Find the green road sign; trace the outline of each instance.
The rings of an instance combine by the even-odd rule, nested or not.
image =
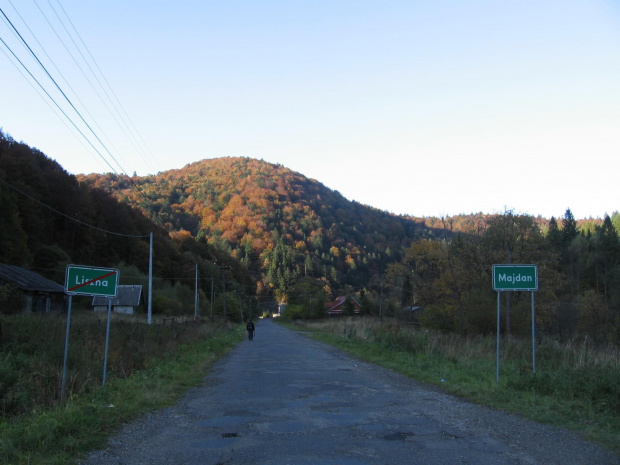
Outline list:
[[[538,290],[538,278],[536,265],[493,265],[493,289],[496,291],[534,291]]]
[[[66,294],[75,295],[100,296],[113,297],[117,296],[117,287],[119,279],[119,271],[116,269],[87,267],[76,265],[68,265],[66,269],[65,290]]]

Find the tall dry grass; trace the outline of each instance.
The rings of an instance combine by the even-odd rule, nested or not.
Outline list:
[[[322,332],[336,336],[370,343],[375,342],[381,343],[393,348],[431,356],[440,355],[450,360],[469,359],[494,359],[496,355],[496,336],[470,335],[436,332],[405,324],[401,321],[392,319],[381,320],[374,318],[343,317],[324,320],[301,322],[296,323],[309,330]],[[541,338],[536,343],[537,358],[542,363],[547,363],[556,367],[573,370],[588,369],[603,369],[616,370],[620,369],[620,349],[612,344],[596,344],[587,339],[562,341],[550,338]],[[532,356],[532,340],[501,336],[501,356],[513,360],[529,360]]]
[[[60,403],[66,328],[66,316],[58,314],[21,314],[1,317],[2,337],[0,341],[0,418],[11,420],[22,415],[44,410]],[[207,324],[203,321],[196,324],[175,324],[171,323],[147,325],[144,317],[112,314],[107,363],[107,380],[130,377],[134,373],[147,367],[151,362],[182,345],[214,336],[219,328],[216,324]],[[66,399],[80,395],[102,386],[107,318],[107,313],[74,312],[70,326],[66,386]]]
[[[614,345],[597,345],[588,340],[571,340],[563,342],[544,337],[536,342],[536,370],[534,374],[532,340],[509,337],[501,337],[501,375],[498,383],[496,373],[496,336],[468,335],[435,332],[407,325],[395,320],[351,317],[320,321],[298,322],[304,329],[316,332],[318,338],[342,348],[364,359],[422,381],[438,385],[448,391],[476,402],[520,414],[534,420],[570,428],[620,454],[620,350]]]

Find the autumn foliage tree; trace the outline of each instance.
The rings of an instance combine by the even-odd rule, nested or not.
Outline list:
[[[197,263],[203,276],[214,276],[217,271],[212,270],[210,265],[215,259],[230,261],[234,280],[252,288],[253,282],[246,280],[247,272],[232,259],[204,242],[196,241],[188,230],[196,226],[195,219],[176,206],[184,200],[180,186],[173,183],[168,185],[176,194],[160,202],[151,203],[144,200],[155,194],[146,183],[143,190],[137,189],[130,178],[109,174],[97,176],[99,186],[80,181],[42,153],[14,140],[0,131],[0,262],[29,268],[59,283],[64,282],[65,268],[69,263],[120,268],[133,267],[140,273],[147,273],[149,266],[149,234],[153,232],[153,274],[160,278],[155,283],[163,290],[167,285],[179,287],[192,280]],[[118,184],[120,179],[123,186],[116,198],[104,189]],[[142,207],[136,208],[123,200],[133,196]],[[162,226],[176,222],[184,227],[173,229]],[[123,273],[121,280],[122,285],[134,278]],[[169,211],[162,206],[168,205]]]
[[[89,185],[106,190],[120,200],[141,209],[145,215],[163,217],[170,231],[187,231],[197,240],[211,245],[241,262],[261,285],[261,289],[285,293],[300,277],[327,278],[332,289],[343,289],[347,286],[363,288],[372,276],[380,273],[390,263],[398,261],[413,238],[432,235],[432,230],[421,221],[394,215],[345,199],[341,194],[284,167],[255,159],[230,157],[206,160],[188,165],[181,169],[130,180],[124,176],[92,174],[78,178]],[[137,183],[146,195],[146,200],[132,189],[132,182]]]
[[[423,321],[427,326],[443,330],[472,331],[489,333],[495,330],[495,294],[492,288],[491,270],[494,264],[517,263],[538,265],[539,288],[536,294],[536,317],[539,328],[549,333],[562,336],[587,335],[599,341],[620,342],[620,240],[612,219],[608,216],[590,232],[585,233],[577,227],[569,209],[562,223],[568,230],[559,227],[554,218],[549,222],[546,236],[533,217],[508,211],[470,224],[469,228],[455,232],[445,220],[443,225],[452,233],[441,240],[417,240],[407,249],[402,264],[413,269],[415,300],[425,307]],[[506,298],[501,308],[505,316],[501,330],[523,335],[529,333],[531,299],[530,292],[504,292]],[[566,318],[573,311],[573,318]]]

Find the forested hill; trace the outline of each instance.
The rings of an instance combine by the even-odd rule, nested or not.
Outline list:
[[[145,216],[140,211],[120,202],[108,193],[81,183],[58,164],[39,151],[14,140],[0,131],[0,262],[30,268],[59,283],[64,282],[65,265],[71,263],[98,266],[118,266],[122,264],[135,268],[144,274],[148,271],[149,257],[149,234],[153,233],[154,262],[153,271],[157,278],[186,279],[192,277],[195,264],[199,263],[204,273],[217,274],[213,261],[229,259],[235,281],[251,283],[248,276],[236,262],[214,248],[184,239],[182,235],[169,234],[168,230]],[[121,274],[121,283],[126,283],[127,274]]]
[[[302,276],[325,278],[335,289],[362,286],[383,270],[387,264],[399,260],[404,250],[414,239],[433,236],[433,231],[425,225],[423,220],[401,217],[348,200],[337,191],[282,166],[251,158],[219,158],[205,160],[153,176],[129,178],[110,174],[79,176],[79,180],[112,193],[121,201],[141,209],[146,214],[158,218],[172,231],[182,231],[200,241],[204,241],[230,254],[251,270],[262,283],[284,291]]]
[[[323,303],[339,294],[357,293],[367,313],[395,315],[397,310],[413,303],[425,309],[423,325],[434,329],[489,332],[496,328],[491,313],[496,297],[490,284],[492,265],[508,261],[537,264],[542,284],[537,294],[537,319],[544,331],[571,337],[577,330],[599,341],[620,341],[620,213],[579,225],[568,208],[561,222],[507,212],[499,215],[462,215],[457,217],[420,219],[398,216],[350,201],[314,180],[283,167],[248,158],[223,158],[203,161],[153,176],[70,175],[57,163],[24,144],[15,142],[0,131],[0,263],[25,266],[63,283],[66,263],[102,266],[131,266],[144,273],[148,267],[148,233],[154,232],[154,270],[155,280],[153,311],[181,314],[195,302],[185,283],[194,282],[196,264],[198,274],[213,285],[215,294],[224,302],[224,279],[227,274],[229,297],[241,307],[241,295],[264,297],[273,295],[281,302],[287,299],[292,310],[309,317],[325,315]],[[527,334],[530,317],[529,301],[516,293],[513,310],[506,309],[506,331]],[[121,282],[129,277],[140,273],[121,273]],[[231,273],[220,273],[231,266]]]

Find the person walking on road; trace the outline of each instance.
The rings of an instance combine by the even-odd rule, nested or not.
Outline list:
[[[255,327],[253,321],[250,319],[247,324],[246,326],[248,333],[249,340],[253,340],[254,330],[255,332]]]

